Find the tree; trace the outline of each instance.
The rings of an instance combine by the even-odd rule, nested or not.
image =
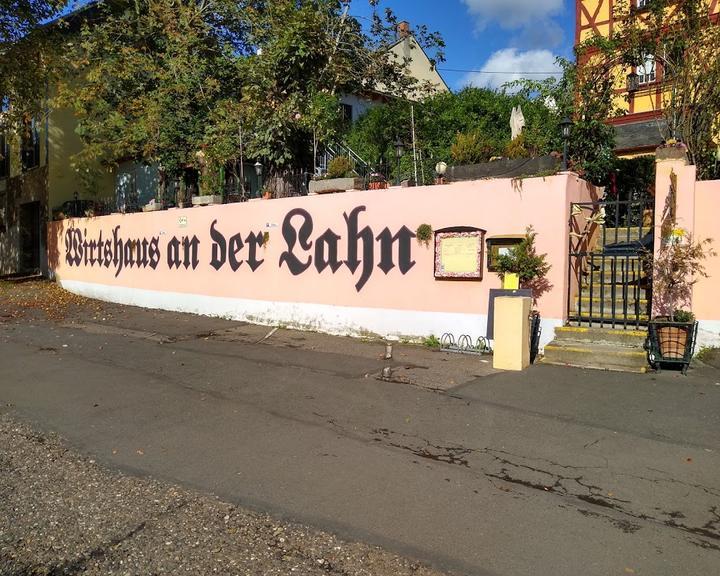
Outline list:
[[[561,147],[559,131],[555,112],[543,99],[523,94],[470,87],[456,93],[440,93],[421,102],[412,103],[416,127],[416,144],[421,153],[420,162],[427,181],[431,181],[436,163],[440,160],[462,163],[486,161],[492,156],[507,154],[510,143],[509,119],[513,107],[521,105],[526,121],[522,144],[527,155],[546,154]],[[410,102],[397,99],[386,106],[372,108],[353,125],[346,137],[349,145],[373,165],[385,164],[388,169],[395,171],[395,142],[399,137],[408,147],[412,141],[410,130],[411,123]],[[401,167],[402,174],[409,174],[413,159],[409,153],[402,157]],[[453,148],[458,155],[462,149],[462,156],[453,157]]]
[[[36,29],[38,25],[58,14],[67,3],[67,0],[0,0],[0,44],[3,48],[20,40]]]
[[[610,63],[585,66],[558,59],[563,72],[559,78],[551,77],[541,81],[521,80],[510,85],[519,90],[519,94],[548,104],[552,112],[549,119],[549,133],[554,150],[562,149],[560,122],[568,117],[572,122],[569,144],[569,167],[594,184],[603,184],[615,166],[614,143],[614,129],[605,120],[619,114],[614,97],[614,84]],[[589,46],[579,47],[576,55],[579,62],[585,60]],[[595,42],[603,42],[602,38],[597,37]]]
[[[329,141],[342,130],[339,97],[343,94],[362,94],[382,87],[383,91],[399,97],[419,88],[417,81],[405,73],[406,62],[397,60],[387,51],[394,39],[396,19],[391,11],[387,10],[383,19],[376,12],[370,30],[366,33],[357,20],[349,16],[350,0],[271,0],[256,3],[247,10],[250,32],[249,41],[256,49],[256,53],[240,63],[242,70],[242,102],[246,117],[250,119],[253,136],[249,143],[250,154],[267,159],[274,167],[309,166],[312,151],[307,142]],[[438,35],[421,27],[415,31],[424,48],[437,49],[436,58],[442,59],[442,41]],[[379,0],[369,0],[376,9]]]
[[[67,59],[66,73],[60,83],[56,105],[66,105],[73,109],[78,119],[77,131],[85,143],[84,150],[75,158],[76,168],[82,174],[100,162],[113,163],[125,159],[158,164],[166,175],[180,175],[189,167],[198,167],[203,160],[198,156],[206,137],[236,91],[236,57],[244,50],[242,25],[238,20],[237,4],[229,0],[148,0],[118,8],[112,5],[102,7],[99,16],[83,23],[79,40]]]
[[[581,48],[590,55],[584,68],[589,71],[611,72],[607,75],[614,78],[619,86],[624,83],[626,73],[641,66],[650,58],[655,60],[657,82],[648,88],[650,94],[659,94],[665,125],[658,125],[666,142],[680,140],[687,146],[690,159],[697,167],[699,178],[717,177],[716,151],[720,142],[720,31],[717,14],[710,15],[711,0],[652,0],[642,12],[633,12],[629,2],[625,7],[623,25],[616,28],[611,39],[593,39]]]
[[[62,84],[57,104],[71,105],[79,119],[78,131],[87,146],[78,159],[78,169],[84,169],[99,160],[113,162],[124,159],[159,163],[165,172],[177,174],[191,167],[212,171],[237,158],[242,148],[246,157],[259,158],[272,168],[309,167],[313,141],[330,141],[340,130],[339,94],[362,92],[382,84],[400,95],[415,84],[405,73],[404,64],[392,58],[378,32],[367,35],[356,20],[348,16],[349,0],[143,0],[123,7],[107,6],[100,17],[84,24],[80,42],[68,59],[70,73]],[[437,36],[421,31],[429,41],[439,45]]]
[[[54,30],[40,28],[43,23],[60,13],[67,4],[67,0],[0,0],[0,98],[3,104],[0,108],[4,113],[0,121],[4,125],[0,127],[17,126],[20,120],[30,116],[38,115],[41,111],[46,88],[53,69],[53,61],[50,56],[56,39],[53,34]]]

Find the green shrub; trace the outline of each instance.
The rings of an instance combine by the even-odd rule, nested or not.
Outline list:
[[[502,279],[508,273],[518,274],[521,287],[532,287],[533,282],[544,278],[550,269],[550,265],[546,261],[546,254],[537,254],[535,246],[535,239],[537,234],[532,227],[528,227],[525,236],[521,242],[512,247],[509,254],[498,256],[495,265],[496,271]]]
[[[433,230],[430,224],[421,224],[416,231],[416,235],[417,241],[424,244],[428,246],[430,242],[433,238]]]
[[[689,311],[685,310],[676,310],[674,313],[673,320],[676,322],[690,323],[695,321],[695,317],[693,313]]]
[[[423,342],[424,345],[431,348],[439,348],[441,347],[441,343],[439,339],[435,336],[434,335],[430,335],[430,336],[424,339]]]
[[[486,162],[493,156],[497,155],[499,151],[497,143],[477,132],[470,133],[457,133],[454,141],[450,148],[451,156],[455,164],[462,165]]]
[[[353,173],[353,164],[347,156],[340,155],[332,159],[328,164],[327,174],[329,178],[335,178],[350,177]]]
[[[524,133],[519,135],[516,139],[509,142],[506,146],[504,152],[504,156],[510,159],[528,158],[532,156],[532,153],[527,146]]]

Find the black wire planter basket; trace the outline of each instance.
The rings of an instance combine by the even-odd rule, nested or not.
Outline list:
[[[663,364],[670,365],[681,365],[682,374],[686,374],[694,353],[698,327],[698,322],[679,322],[668,320],[656,319],[649,322],[648,327],[648,335],[646,343],[646,349],[648,353],[648,362],[655,370],[660,371]]]

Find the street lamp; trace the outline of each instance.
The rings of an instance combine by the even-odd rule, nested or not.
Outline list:
[[[258,159],[254,165],[255,172],[257,176],[258,182],[258,186],[257,197],[261,196],[262,184],[263,166]]]
[[[400,160],[404,153],[404,145],[398,135],[398,137],[395,143],[395,151],[396,155],[397,167],[396,183],[399,187],[400,183]]]
[[[567,172],[568,166],[568,144],[571,131],[571,128],[573,124],[572,120],[568,117],[566,117],[561,120],[560,125],[562,133],[563,143],[563,153],[562,170]]]

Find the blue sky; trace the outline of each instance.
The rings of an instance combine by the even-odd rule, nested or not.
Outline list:
[[[575,0],[381,0],[379,8],[390,7],[400,20],[407,20],[412,24],[426,24],[429,29],[440,32],[446,43],[446,61],[438,67],[451,89],[458,90],[467,85],[498,87],[504,83],[523,76],[539,79],[558,69],[554,61],[556,56],[571,58],[574,39]],[[365,19],[370,13],[367,0],[353,0],[350,14]]]

